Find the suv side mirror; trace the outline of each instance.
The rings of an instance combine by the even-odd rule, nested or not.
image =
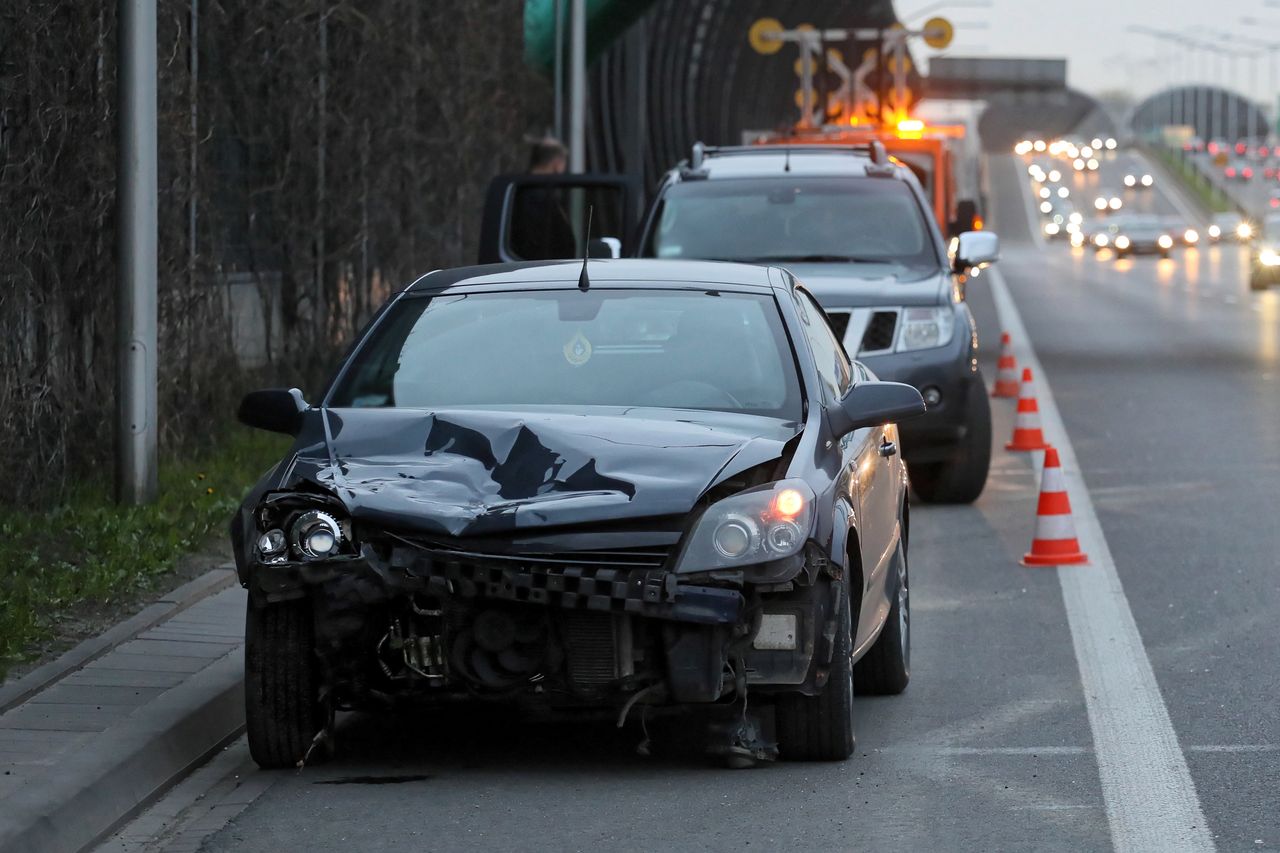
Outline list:
[[[920,393],[914,386],[895,382],[874,381],[860,383],[851,387],[836,407],[828,409],[828,417],[837,438],[862,427],[882,425],[916,417],[925,413],[926,406]]]
[[[999,257],[999,242],[997,234],[986,231],[968,231],[961,234],[951,242],[949,253],[953,271],[957,273],[965,273],[974,268],[982,268],[996,262]]]
[[[588,258],[607,258],[616,259],[621,257],[621,241],[615,237],[592,238],[588,243],[587,252]]]
[[[237,415],[238,420],[250,427],[292,435],[296,435],[300,427],[302,412],[310,408],[299,388],[283,389],[276,388],[254,391],[245,395],[240,404]]]

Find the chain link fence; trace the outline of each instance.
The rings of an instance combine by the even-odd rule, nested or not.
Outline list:
[[[202,439],[253,383],[298,384],[313,394],[336,354],[391,292],[421,272],[470,261],[474,254],[485,186],[490,176],[522,167],[524,133],[544,129],[550,116],[551,88],[523,66],[521,1],[327,0],[159,0],[160,412],[163,445],[174,449]],[[56,497],[69,483],[110,470],[115,420],[115,304],[116,42],[115,3],[27,0],[0,6],[0,429],[7,438],[8,473],[0,501],[19,503]]]

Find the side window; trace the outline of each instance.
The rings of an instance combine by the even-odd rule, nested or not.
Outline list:
[[[796,290],[795,295],[798,314],[815,359],[819,375],[833,401],[840,399],[849,388],[851,383],[852,367],[844,350],[832,331],[821,309],[806,292]]]

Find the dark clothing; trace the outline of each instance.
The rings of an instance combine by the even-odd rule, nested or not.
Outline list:
[[[511,223],[511,250],[522,260],[570,259],[577,256],[576,238],[568,218],[559,203],[554,190],[533,186],[526,186],[517,190],[514,213]]]

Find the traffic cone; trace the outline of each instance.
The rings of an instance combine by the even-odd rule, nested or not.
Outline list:
[[[992,398],[1017,398],[1019,391],[1019,387],[1016,360],[1012,352],[1010,335],[1006,332],[1002,334],[1001,340],[1002,346],[998,362],[998,372],[994,387],[991,394]]]
[[[1009,451],[1029,451],[1045,449],[1047,445],[1044,439],[1033,384],[1032,372],[1030,368],[1023,368],[1021,383],[1012,438],[1005,446]]]
[[[1022,559],[1023,566],[1050,566],[1088,563],[1088,556],[1081,551],[1076,534],[1068,495],[1065,488],[1057,449],[1049,445],[1046,450],[1037,514],[1036,532],[1030,550]]]

